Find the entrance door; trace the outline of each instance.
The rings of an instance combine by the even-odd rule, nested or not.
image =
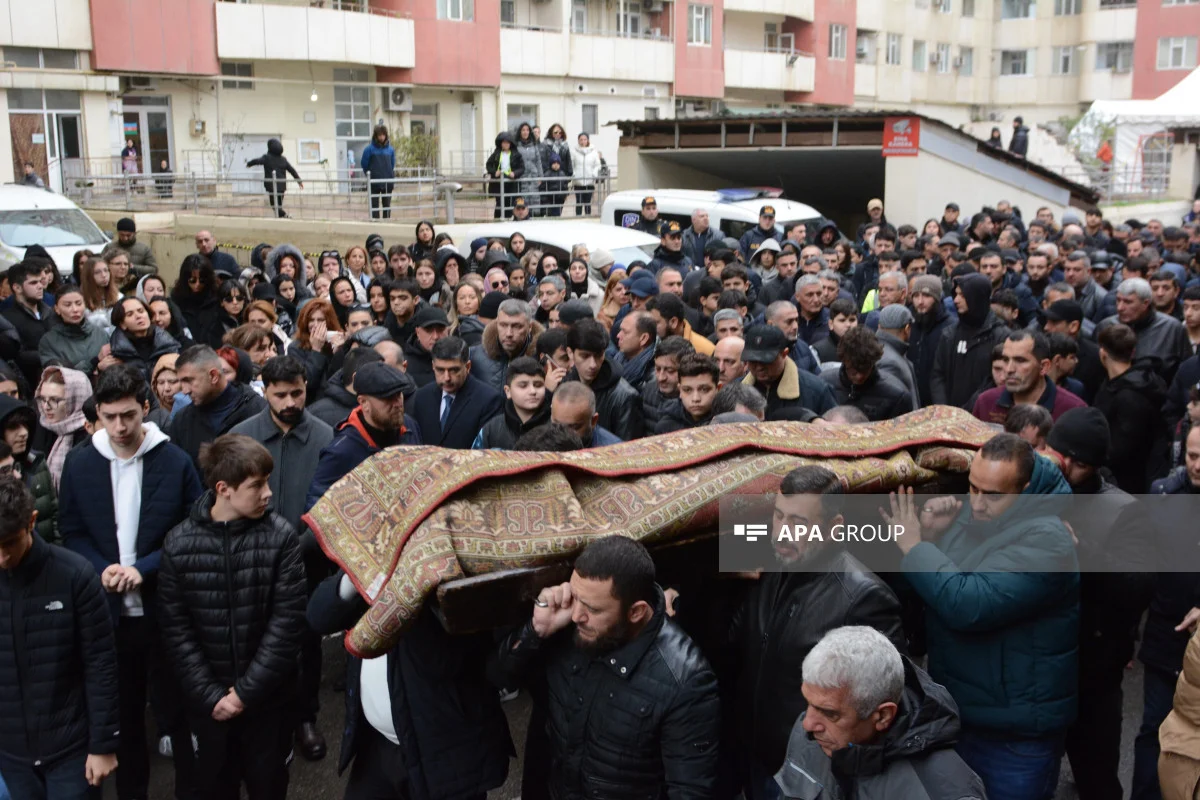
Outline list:
[[[14,169],[14,174],[18,181],[24,178],[24,163],[31,163],[36,173],[45,181],[49,181],[48,168],[48,154],[44,113],[17,113],[9,115]]]
[[[475,131],[475,107],[473,103],[465,103],[460,107],[461,119],[461,146],[464,156],[464,171],[474,174],[481,172],[483,168],[483,163],[479,161],[479,151],[476,144]]]
[[[271,138],[279,138],[278,134],[263,135],[241,134],[225,134],[222,139],[222,164],[226,172],[237,176],[232,185],[232,192],[243,194],[260,194],[264,192],[261,168],[250,168],[245,165],[247,161],[263,155],[267,150],[267,141]]]
[[[338,185],[338,192],[367,192],[367,180],[365,174],[360,166],[362,152],[369,145],[369,140],[337,138],[336,143],[336,150]]]
[[[80,174],[80,167],[83,163],[83,149],[81,116],[71,114],[55,114],[58,140],[58,153],[60,168],[51,172],[49,186],[56,192],[64,192],[64,187],[73,175]]]
[[[161,162],[165,160],[172,172],[175,166],[172,156],[173,138],[171,128],[171,113],[168,96],[126,96],[123,101],[124,108],[123,119],[123,137],[126,142],[132,141],[137,153],[136,165],[130,164],[139,174],[149,174],[162,171]],[[124,167],[123,172],[132,171]]]

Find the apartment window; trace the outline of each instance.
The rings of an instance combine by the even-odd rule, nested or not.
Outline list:
[[[598,129],[598,105],[592,104],[585,104],[581,105],[582,115],[581,127],[580,132],[588,134],[590,136],[596,134]]]
[[[473,21],[474,0],[437,0],[437,18],[442,20]]]
[[[967,77],[973,75],[973,47],[959,47],[959,55],[957,63],[958,74],[963,77]]]
[[[887,35],[886,52],[886,64],[896,66],[901,65],[902,53],[901,55],[902,41],[902,35],[890,33]]]
[[[950,72],[951,68],[951,45],[939,43],[936,49],[936,70],[938,74],[946,74]]]
[[[1136,0],[1100,0],[1099,5],[1101,9],[1136,7]]]
[[[1055,0],[1054,12],[1056,16],[1066,16],[1077,15],[1081,13],[1082,0]]]
[[[1071,46],[1053,47],[1052,74],[1057,75],[1070,75],[1075,74],[1076,70],[1075,48]]]
[[[770,23],[764,23],[764,50],[767,52],[774,52],[791,53],[795,51],[794,42],[794,33],[779,33],[777,23],[772,22]]]
[[[655,107],[644,107],[645,120],[657,120],[660,118],[659,113],[659,108]]]
[[[571,20],[572,32],[579,33],[585,33],[588,27],[587,0],[573,0],[572,5],[572,13]]]
[[[1163,0],[1163,6],[1181,5],[1194,4],[1200,3],[1200,0]]]
[[[688,4],[688,43],[696,45],[711,45],[712,33],[712,5]]]
[[[512,26],[516,25],[516,17],[515,0],[501,0],[500,5],[500,16],[502,25]]]
[[[1000,75],[1005,76],[1019,76],[1032,74],[1033,60],[1031,51],[1025,50],[1003,50],[1001,54],[1001,66]]]
[[[538,126],[538,106],[534,105],[512,104],[508,104],[506,108],[507,120],[507,129],[511,131],[516,131],[522,123],[529,123],[532,128]]]
[[[78,64],[77,52],[72,50],[30,48],[24,47],[11,47],[7,46],[3,48],[5,61],[11,62],[16,66],[21,68],[44,69],[78,69]]]
[[[1036,2],[1033,0],[1001,0],[1001,19],[1012,19],[1031,18],[1036,16]]]
[[[934,0],[933,7],[936,12],[944,14],[949,14],[952,12],[953,0]]]
[[[928,57],[927,55],[926,44],[923,40],[914,40],[912,52],[912,70],[916,72],[926,72]]]
[[[253,78],[253,65],[248,62],[221,62],[221,73],[223,76]],[[254,90],[254,84],[251,80],[222,80],[222,89],[239,90]]]
[[[876,34],[870,31],[858,30],[856,34],[856,63],[874,65],[877,61],[877,43]]]
[[[961,15],[965,18],[971,18],[975,16],[975,0],[962,0],[962,10]]]
[[[1157,70],[1192,69],[1197,65],[1197,37],[1166,37],[1158,39]]]
[[[829,27],[830,36],[829,45],[829,58],[836,60],[843,60],[846,58],[847,42],[847,26],[839,24],[831,24]]]
[[[1124,42],[1104,42],[1098,43],[1095,70],[1100,71],[1110,70],[1123,73],[1132,69],[1133,41]]]
[[[628,3],[625,7],[625,13],[622,15],[618,10],[617,19],[617,30],[619,35],[631,37],[639,37],[641,34],[641,15],[640,6],[636,6]]]
[[[369,139],[371,135],[371,90],[369,86],[347,85],[334,85],[334,116],[336,136]],[[334,68],[334,82],[351,84],[368,82],[368,75],[366,70]]]

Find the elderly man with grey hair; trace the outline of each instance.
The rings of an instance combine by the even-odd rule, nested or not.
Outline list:
[[[488,323],[484,329],[480,344],[470,348],[470,358],[473,375],[496,390],[503,392],[508,365],[513,359],[523,356],[535,357],[537,339],[545,329],[542,324],[534,320],[534,312],[528,303],[515,299],[508,299],[499,304],[496,319]],[[554,274],[543,279],[538,288],[542,289],[543,284],[551,288],[555,286],[554,282],[546,283],[552,278],[562,285],[562,279]]]
[[[1083,309],[1085,318],[1099,322],[1101,306],[1108,292],[1092,278],[1091,259],[1086,251],[1076,250],[1067,255],[1063,268],[1064,280],[1074,288],[1077,300]]]
[[[797,339],[809,345],[814,345],[829,335],[829,312],[824,301],[824,288],[821,280],[816,274],[806,274],[799,277],[796,282],[794,298],[799,311]]]
[[[1116,301],[1117,313],[1102,320],[1096,327],[1096,335],[1109,326],[1118,322],[1129,326],[1137,336],[1135,358],[1154,356],[1158,359],[1157,372],[1170,384],[1179,365],[1191,355],[1191,345],[1186,329],[1180,321],[1155,309],[1153,302],[1153,292],[1148,281],[1141,278],[1127,278],[1116,287]]]
[[[953,750],[959,727],[958,710],[949,693],[903,655],[876,629],[865,626],[845,626],[829,631],[802,660],[802,692],[809,706],[795,724],[788,744],[786,760],[775,778],[784,798],[919,798],[923,800],[984,800],[983,782]]]
[[[744,330],[744,321],[741,315],[736,309],[727,308],[716,311],[713,317],[714,333],[711,340],[717,343],[728,337],[742,337]]]
[[[878,279],[876,293],[876,308],[868,313],[863,323],[864,327],[873,331],[877,330],[879,323],[879,315],[883,308],[893,305],[904,305],[907,298],[908,280],[906,275],[900,271],[892,270],[881,274]]]

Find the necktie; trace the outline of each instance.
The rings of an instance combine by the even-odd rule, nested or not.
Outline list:
[[[443,396],[443,408],[440,417],[440,425],[443,431],[445,431],[454,397],[453,395],[445,394]]]

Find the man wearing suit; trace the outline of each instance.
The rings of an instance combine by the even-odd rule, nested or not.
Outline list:
[[[434,383],[422,387],[413,395],[412,414],[423,433],[423,443],[454,449],[470,449],[475,438],[484,423],[503,410],[503,396],[490,386],[470,375],[471,367],[468,345],[459,337],[451,336],[438,341],[432,349],[432,363],[435,379]]]

